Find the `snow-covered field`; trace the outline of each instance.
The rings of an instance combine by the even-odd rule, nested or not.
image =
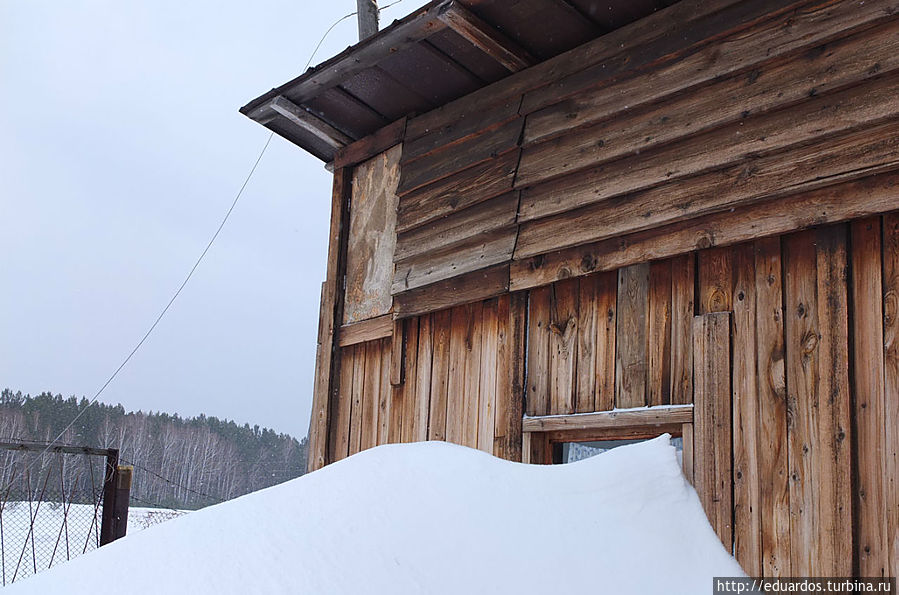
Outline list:
[[[0,551],[0,585],[16,581],[51,567],[97,548],[101,511],[88,504],[70,504],[65,512],[63,505],[44,501],[40,506],[26,502],[6,502],[0,515],[0,540],[2,544]],[[165,509],[143,508],[130,508],[126,533],[131,534],[186,513]],[[34,532],[30,531],[30,519],[33,514],[35,518]]]
[[[95,593],[99,586],[120,580],[131,594],[370,593],[540,593],[691,594],[710,592],[712,576],[735,576],[744,574],[716,537],[691,486],[685,481],[667,437],[623,447],[575,463],[553,466],[529,466],[497,459],[481,452],[440,442],[381,446],[299,478],[150,528],[9,587],[9,593]]]

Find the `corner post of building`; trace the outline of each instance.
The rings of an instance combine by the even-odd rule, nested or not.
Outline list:
[[[339,348],[334,336],[343,318],[343,281],[346,259],[346,240],[349,224],[349,195],[351,188],[352,167],[335,168],[333,180],[326,279],[322,286],[315,382],[308,440],[307,471],[314,471],[328,464],[328,432],[331,410],[337,399],[337,376],[339,372]]]

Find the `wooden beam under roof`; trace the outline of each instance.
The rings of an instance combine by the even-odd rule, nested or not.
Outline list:
[[[277,96],[271,100],[266,107],[281,115],[296,125],[311,133],[329,145],[336,151],[353,142],[353,139],[317,116],[297,105],[283,96]]]
[[[454,0],[443,5],[438,15],[439,20],[456,33],[470,42],[512,72],[520,71],[536,63],[534,57],[517,43],[473,13],[458,2]]]

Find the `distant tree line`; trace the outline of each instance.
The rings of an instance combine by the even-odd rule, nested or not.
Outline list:
[[[306,439],[299,441],[291,436],[268,429],[202,415],[187,418],[160,412],[126,412],[123,406],[98,403],[88,408],[59,441],[63,444],[119,449],[122,462],[135,465],[132,488],[133,506],[140,506],[146,503],[175,508],[193,509],[226,500],[298,477],[306,470]],[[0,442],[17,441],[48,442],[57,436],[88,403],[88,399],[43,393],[33,396],[5,389],[0,394]],[[26,455],[10,451],[0,451],[0,478],[7,487],[12,480],[18,482],[13,491],[32,490],[42,480],[34,467],[27,481],[35,485],[27,486],[21,472],[15,475]],[[66,474],[70,482],[83,481],[96,471],[76,462],[70,462]],[[75,457],[73,461],[85,461],[88,457]]]

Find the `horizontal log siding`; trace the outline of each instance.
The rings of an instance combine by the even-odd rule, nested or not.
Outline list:
[[[782,221],[780,226],[753,228],[751,237],[724,238],[700,230],[700,238],[642,256],[665,258],[708,246],[724,245],[884,211],[881,205],[803,217],[803,213],[771,202],[785,197],[797,204],[821,188],[842,188],[855,181],[873,185],[876,176],[899,169],[899,13],[899,0],[824,0],[735,2],[686,1],[409,121],[405,131],[398,214],[397,275],[391,291],[404,303],[405,317],[424,310],[416,302],[448,307],[466,300],[438,297],[454,280],[510,263],[508,283],[492,281],[494,286],[522,289],[649,260],[641,256],[628,262],[592,258],[587,247],[606,241],[621,251],[641,242],[664,244],[672,226],[700,224],[722,212],[735,221],[750,222],[762,203]],[[560,251],[572,251],[572,257],[546,276],[546,261],[558,261]],[[684,339],[683,327],[658,338],[663,341]],[[653,322],[669,312],[653,311]],[[652,394],[651,402],[670,398]]]

